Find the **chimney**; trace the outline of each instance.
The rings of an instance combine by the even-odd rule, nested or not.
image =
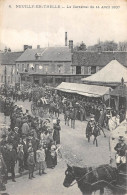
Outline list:
[[[73,40],[69,40],[69,49],[71,49],[71,53],[73,53]]]
[[[33,49],[32,48],[31,44],[30,46],[28,46],[29,49]]]
[[[65,32],[65,46],[67,46],[67,32]]]
[[[40,45],[37,45],[37,49],[40,49]]]
[[[27,48],[28,49],[29,46],[28,45],[24,45],[24,52]]]

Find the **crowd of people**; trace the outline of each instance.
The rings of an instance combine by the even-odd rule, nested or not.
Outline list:
[[[29,170],[29,179],[35,178],[34,170],[38,170],[38,175],[46,174],[46,168],[54,168],[57,164],[57,153],[59,148],[60,140],[60,132],[61,128],[60,123],[60,119],[57,118],[53,120],[53,124],[49,118],[45,119],[41,119],[38,117],[34,117],[30,115],[27,109],[24,114],[22,107],[20,107],[15,104],[10,100],[6,100],[7,105],[5,106],[9,109],[8,115],[4,109],[3,110],[5,115],[10,116],[10,126],[7,130],[3,132],[0,143],[0,156],[1,162],[3,166],[4,177],[2,178],[3,184],[7,182],[8,177],[8,173],[11,173],[11,177],[13,182],[15,182],[15,171],[18,165],[18,172],[22,175],[25,170]]]

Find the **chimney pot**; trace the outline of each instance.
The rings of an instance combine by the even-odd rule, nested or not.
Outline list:
[[[29,46],[28,45],[24,45],[24,52],[27,48],[28,49]]]

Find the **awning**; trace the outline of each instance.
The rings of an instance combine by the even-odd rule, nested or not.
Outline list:
[[[101,97],[105,95],[109,95],[109,93],[110,87],[99,86],[91,85],[83,84],[75,83],[71,83],[63,82],[58,86],[57,85],[56,90],[60,90],[61,91],[70,93],[74,93],[85,96],[90,97]]]

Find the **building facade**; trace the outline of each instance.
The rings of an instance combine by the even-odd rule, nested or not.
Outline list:
[[[15,82],[16,83],[20,82],[20,80],[15,80],[17,79],[21,79],[15,75],[17,74],[18,76],[18,72],[16,68],[16,59],[24,52],[9,52],[8,51],[0,53],[0,86],[5,84],[5,83],[9,86],[15,86]]]
[[[51,84],[55,85],[57,83],[61,83],[62,81],[66,81],[68,80],[72,82],[73,82],[71,78],[70,79],[70,75],[72,75],[71,64],[72,66],[72,55],[71,51],[72,50],[67,47],[50,47],[46,48],[28,49],[16,60],[16,68],[20,74],[21,78],[22,84],[26,82],[30,82],[41,85],[45,83]]]
[[[102,52],[99,50],[98,52],[94,52],[82,51],[73,52],[72,59],[72,64],[71,68],[73,69],[73,73],[77,75],[84,75],[85,77],[94,74],[104,67],[105,66],[111,61],[114,59],[115,59],[120,63],[126,67],[127,67],[127,52],[120,52],[113,51],[115,52],[106,51]]]

